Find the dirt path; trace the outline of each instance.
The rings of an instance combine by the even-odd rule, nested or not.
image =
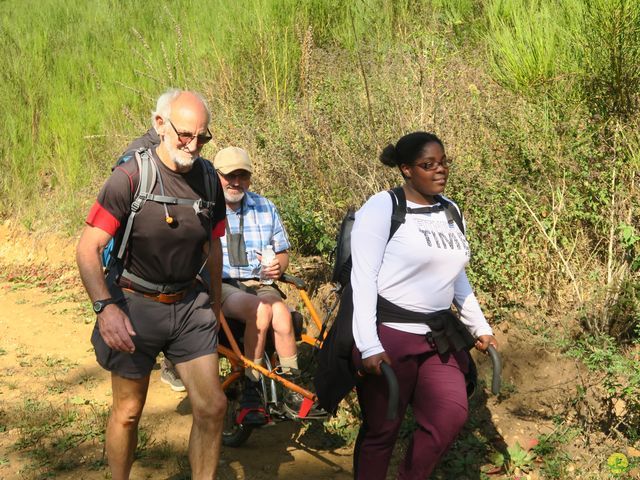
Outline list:
[[[103,479],[106,471],[103,460],[101,431],[110,402],[109,375],[96,364],[89,340],[94,319],[73,267],[73,241],[61,240],[54,236],[31,238],[27,243],[6,224],[0,226],[0,262],[4,276],[12,281],[0,283],[0,479],[43,478],[48,475],[63,479]],[[219,479],[263,479],[274,478],[341,479],[350,478],[351,450],[347,448],[332,450],[322,449],[322,442],[309,426],[293,422],[284,422],[254,432],[245,446],[237,449],[223,448]],[[157,369],[153,373],[141,428],[141,448],[131,478],[188,478],[187,442],[191,419],[187,394],[174,392],[161,382]],[[47,274],[33,265],[36,260],[45,261],[52,272]]]
[[[0,399],[0,479],[36,479],[53,477],[64,479],[102,479],[108,474],[103,458],[103,429],[110,402],[109,376],[95,362],[89,339],[94,319],[72,263],[74,241],[48,236],[19,238],[8,224],[0,225]],[[491,450],[502,451],[519,443],[526,451],[540,435],[554,432],[553,416],[565,415],[567,400],[574,391],[579,372],[573,361],[559,356],[532,341],[525,328],[517,328],[505,321],[496,328],[504,363],[503,390],[507,393],[499,400],[481,391],[473,401],[469,427],[437,478],[455,480],[487,478],[485,474],[455,474],[455,462],[483,463],[493,479],[517,478],[492,471],[489,459]],[[321,425],[286,422],[255,431],[246,445],[237,449],[223,448],[219,479],[351,479],[351,448],[324,431]],[[153,372],[141,428],[140,444],[132,478],[188,479],[187,441],[191,419],[188,399],[185,394],[173,392],[159,380],[159,369]],[[539,465],[529,462],[527,479],[542,478]],[[489,379],[488,361],[482,358],[479,362],[480,379]],[[403,445],[401,441],[388,477],[393,478],[393,468],[402,454]],[[572,462],[595,461],[590,453],[581,457],[577,453]],[[37,259],[47,263],[47,270],[34,266]],[[557,478],[600,478],[583,476]]]
[[[0,435],[0,478],[37,478],[49,468],[40,461],[46,456],[51,464],[67,464],[69,469],[55,472],[56,478],[104,478],[104,469],[90,470],[101,466],[102,446],[98,438],[89,438],[76,445],[71,437],[66,440],[73,449],[66,450],[49,441],[65,441],[65,435],[92,436],[102,423],[110,401],[110,386],[108,374],[96,365],[89,341],[92,326],[92,317],[77,288],[70,291],[48,291],[52,285],[36,288],[12,282],[0,284],[0,409],[8,424],[29,425],[26,430],[40,428],[47,430],[39,440],[37,432],[31,436],[17,428],[12,428]],[[315,479],[350,478],[350,450],[326,451],[304,443],[305,430],[301,424],[286,422],[255,432],[244,447],[237,449],[223,449],[220,479],[300,478]],[[153,372],[149,394],[141,427],[145,441],[141,460],[135,463],[132,478],[180,478],[187,471],[186,449],[191,418],[188,400],[185,394],[173,392],[159,380],[159,369]],[[74,415],[74,422],[87,423],[79,426],[62,425],[61,415]],[[11,447],[33,441],[33,447],[20,450]]]

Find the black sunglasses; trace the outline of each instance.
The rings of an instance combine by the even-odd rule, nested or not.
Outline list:
[[[195,137],[198,147],[200,147],[212,140],[212,134],[207,127],[207,134],[194,135],[189,132],[179,132],[173,124],[169,118],[168,121],[170,125],[171,125],[175,132],[177,136],[180,143],[185,146],[190,144]]]

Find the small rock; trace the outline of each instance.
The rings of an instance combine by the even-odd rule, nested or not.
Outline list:
[[[627,407],[626,402],[623,401],[625,400],[618,399],[618,401],[614,404],[614,408],[615,414],[618,418],[625,416],[627,412]]]

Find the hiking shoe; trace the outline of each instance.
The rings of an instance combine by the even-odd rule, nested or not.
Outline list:
[[[286,389],[283,399],[284,406],[290,413],[294,413],[297,415],[304,400],[304,397],[299,393],[292,390]],[[301,377],[299,373],[299,370],[293,369],[283,372],[279,369],[278,374],[281,378],[297,385],[301,385]]]
[[[297,392],[289,391],[284,398],[283,407],[288,416],[295,418],[300,418],[300,411],[305,398]],[[318,419],[325,419],[329,416],[326,411],[314,404],[310,408],[304,418],[309,420]]]
[[[299,393],[292,390],[287,390],[283,399],[283,407],[288,416],[292,418],[300,418],[299,415],[302,405],[305,400],[305,397]],[[304,418],[307,419],[323,419],[329,416],[327,412],[320,408],[314,405],[310,409]],[[280,376],[285,379],[291,382],[301,386],[301,378],[297,371],[289,373],[281,373]]]
[[[268,419],[260,391],[260,383],[252,380],[245,376],[244,381],[244,386],[241,398],[239,404],[240,410],[237,417],[237,423],[247,426],[260,426],[268,423]]]
[[[160,378],[162,382],[169,385],[173,391],[182,392],[186,390],[186,389],[178,374],[173,365],[169,364],[163,360],[161,368],[161,374]]]
[[[284,397],[284,406],[291,412],[295,412],[296,416],[297,415],[304,400],[304,397],[300,393],[288,390]]]

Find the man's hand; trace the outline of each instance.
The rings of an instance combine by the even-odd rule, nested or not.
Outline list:
[[[135,346],[131,338],[136,334],[127,315],[115,304],[109,304],[98,316],[98,324],[100,333],[103,339],[108,346],[115,350],[131,353],[135,352]]]
[[[476,340],[475,344],[475,348],[483,352],[487,352],[486,351],[490,345],[497,349],[498,344],[494,336],[490,335],[482,335]]]
[[[112,237],[106,232],[97,227],[87,226],[83,231],[76,250],[76,259],[83,284],[92,301],[112,297],[105,281],[102,265],[101,254],[106,245]],[[109,304],[98,316],[98,325],[101,336],[107,345],[112,349],[131,353],[136,349],[131,338],[135,333],[128,317],[116,304]]]
[[[384,362],[391,365],[391,361],[389,357],[386,352],[382,352],[377,354],[373,355],[362,360],[363,368],[366,373],[378,375],[382,375],[382,372],[380,368],[380,363]]]
[[[262,266],[262,275],[266,278],[275,280],[279,279],[283,272],[282,267],[277,257],[276,257],[272,263],[268,266]]]

